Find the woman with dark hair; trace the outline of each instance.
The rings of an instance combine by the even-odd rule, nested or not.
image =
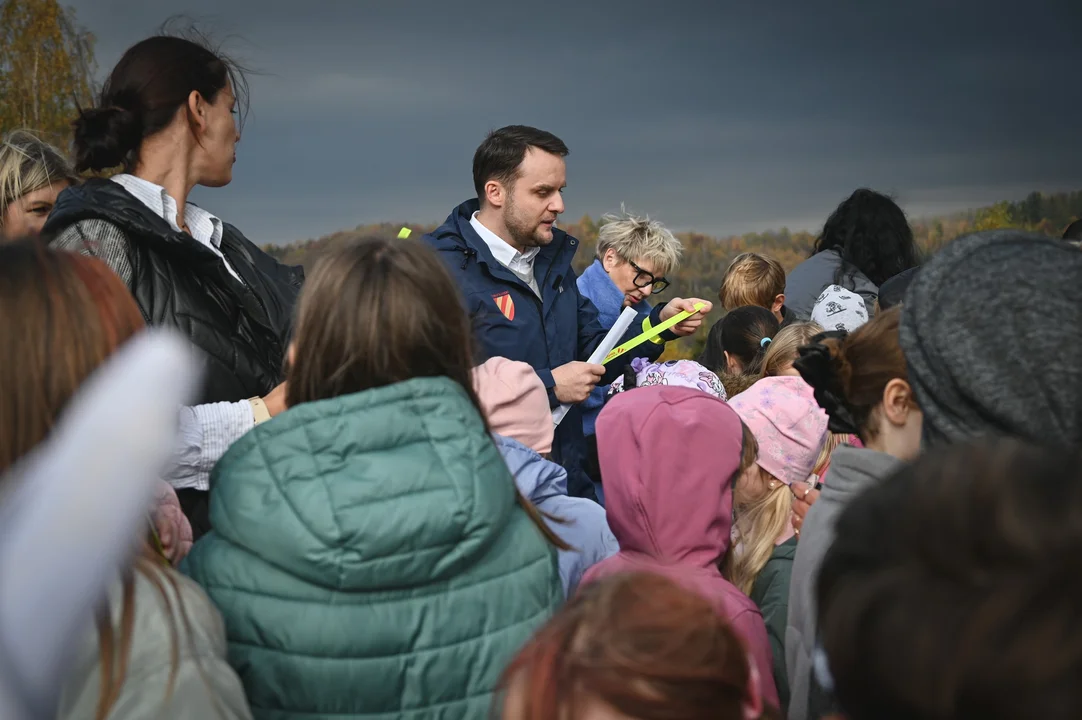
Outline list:
[[[948,446],[929,453],[856,497],[836,520],[835,537],[820,569],[817,592],[819,632],[826,662],[819,658],[814,666],[822,687],[831,688],[841,717],[851,720],[1067,720],[1082,717],[1082,626],[1078,623],[1079,547],[1082,542],[1082,456],[1077,448],[1056,448],[1000,436],[972,445]]]
[[[527,720],[592,720],[678,718],[685,720],[759,720],[776,716],[760,699],[759,679],[739,636],[703,597],[656,573],[630,572],[611,576],[586,587],[521,650],[504,674],[501,685],[506,690],[500,706],[491,716]]]
[[[292,308],[303,277],[300,269],[281,266],[229,224],[186,200],[194,186],[220,187],[230,183],[240,127],[236,118],[247,104],[243,73],[227,58],[192,40],[161,35],[142,41],[126,51],[105,82],[98,106],[83,111],[73,125],[77,171],[101,171],[120,166],[124,171],[108,180],[96,178],[62,192],[43,230],[54,237],[53,247],[95,256],[106,262],[129,287],[145,320],[151,325],[176,327],[202,351],[206,364],[203,406],[187,411],[183,424],[185,443],[173,484],[198,536],[205,532],[209,469],[229,444],[257,422],[281,410],[281,369],[290,332]]]
[[[787,278],[785,293],[787,306],[799,319],[808,320],[818,297],[827,286],[836,285],[857,293],[864,299],[869,318],[873,315],[880,285],[890,278],[921,263],[910,226],[902,209],[889,196],[864,188],[857,190],[837,207],[827,220],[814,248],[812,256],[794,269]]]
[[[91,622],[70,642],[67,679],[56,701],[58,720],[115,720],[203,718],[238,719],[251,717],[241,684],[226,662],[225,632],[220,615],[199,586],[172,569],[149,517],[140,544],[118,578],[114,578],[108,595]],[[46,441],[84,383],[113,354],[143,330],[144,322],[127,288],[105,264],[93,258],[50,250],[32,240],[0,246],[0,355],[0,476],[12,478],[21,462]],[[82,537],[67,537],[69,544],[86,540]],[[7,494],[13,488],[0,486],[0,494]]]
[[[568,549],[518,491],[489,431],[474,387],[471,326],[448,270],[429,246],[413,241],[366,240],[339,248],[322,257],[301,295],[287,378],[287,410],[234,443],[215,468],[214,528],[188,555],[188,569],[222,610],[229,631],[230,657],[260,718],[350,717],[484,717],[503,666],[564,599],[554,548]]]

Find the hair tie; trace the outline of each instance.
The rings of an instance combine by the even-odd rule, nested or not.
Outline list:
[[[772,338],[768,337],[764,337],[760,342],[760,348],[764,348],[771,343],[772,343]]]

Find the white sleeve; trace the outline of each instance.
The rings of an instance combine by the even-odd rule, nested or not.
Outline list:
[[[221,402],[181,408],[178,435],[178,449],[172,466],[165,479],[176,489],[192,488],[204,491],[209,490],[210,473],[216,463],[233,443],[254,427],[254,418],[250,403],[245,400],[237,402]]]

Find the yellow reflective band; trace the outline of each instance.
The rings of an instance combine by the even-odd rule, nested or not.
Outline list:
[[[641,334],[612,350],[601,364],[605,364],[643,343],[654,339],[667,330],[684,321],[701,311],[704,305],[700,303],[695,305],[695,311],[684,311],[648,331]]]
[[[402,227],[397,236],[398,239],[407,239],[411,234],[411,229],[407,227]]]

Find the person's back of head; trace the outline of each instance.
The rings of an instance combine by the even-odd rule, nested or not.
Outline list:
[[[454,281],[435,253],[422,243],[371,238],[339,246],[322,256],[304,286],[298,302],[296,328],[287,374],[287,406],[339,397],[422,377],[447,377],[458,383],[480,411],[472,379],[472,340],[470,324]]]
[[[847,720],[1017,720],[1023,718],[1064,719],[1082,716],[1082,641],[1077,620],[1078,547],[1082,542],[1082,458],[1077,449],[1051,450],[1009,438],[937,450],[855,499],[837,520],[837,535],[819,573],[818,598],[820,636],[830,670],[823,677]]]
[[[862,297],[856,293],[838,285],[831,285],[824,289],[816,300],[811,314],[810,321],[828,330],[851,332],[857,329],[868,321],[868,312]]]
[[[857,190],[837,207],[827,220],[814,248],[814,253],[835,250],[844,261],[833,281],[845,285],[844,279],[856,269],[878,286],[894,275],[919,264],[919,255],[910,226],[902,210],[890,197],[863,187]]]
[[[537,720],[585,720],[600,717],[750,720],[766,717],[759,687],[740,638],[707,600],[656,574],[633,573],[616,575],[587,585],[522,649],[503,674],[501,716]]]
[[[1082,445],[1082,365],[1075,361],[1082,351],[1082,252],[1062,241],[1017,230],[979,232],[955,240],[930,259],[911,284],[902,307],[900,337],[916,399],[924,414],[924,439],[926,443],[955,442],[984,435],[1013,435],[1044,443],[1075,447]]]
[[[471,325],[457,288],[446,267],[431,248],[419,242],[370,238],[342,245],[323,255],[303,287],[298,301],[295,334],[287,362],[286,404],[288,408],[380,388],[418,378],[449,378],[460,387],[478,413],[487,433],[488,421],[474,385]],[[535,508],[516,491],[517,501],[551,545],[564,550],[568,546],[546,526]]]
[[[635,358],[628,367],[631,371],[616,379],[610,386],[606,398],[607,402],[614,396],[629,389],[664,385],[669,387],[678,386],[698,389],[722,400],[727,400],[726,390],[717,375],[698,362],[689,360],[673,360],[661,362],[651,362],[644,358]],[[631,382],[627,379],[630,373]]]
[[[810,344],[813,338],[824,332],[824,328],[815,322],[792,323],[781,329],[769,344],[760,367],[760,377],[771,377],[800,374],[792,367],[799,355],[799,349]]]
[[[554,435],[554,427],[546,390],[543,383],[532,367],[525,363],[513,361],[500,357],[490,359],[473,370],[474,385],[492,432],[514,439],[542,455],[546,455],[551,452]]]
[[[49,438],[81,387],[118,349],[145,328],[143,318],[126,285],[102,262],[92,257],[50,249],[31,239],[0,246],[0,314],[6,319],[0,326],[0,384],[5,390],[0,396],[0,473],[6,471]],[[146,527],[146,545],[123,568],[119,607],[120,627],[115,627],[110,613],[96,617],[99,648],[98,665],[111,670],[103,670],[96,716],[105,718],[116,703],[128,677],[127,670],[135,642],[146,644],[145,626],[131,623],[136,611],[136,574],[149,580],[159,596],[149,612],[162,612],[171,633],[173,674],[177,668],[181,627],[186,628],[189,644],[195,635],[176,578],[160,548],[152,549],[153,529]],[[173,684],[160,700],[169,700],[173,693]]]
[[[192,147],[203,152],[203,176],[196,181],[209,186],[226,185],[232,177],[233,145],[239,136],[239,122],[225,121],[226,111],[243,119],[247,109],[248,89],[242,69],[219,50],[211,47],[206,39],[193,32],[191,39],[162,33],[140,41],[125,52],[104,83],[97,107],[84,109],[74,123],[75,166],[77,170],[99,171],[122,166],[125,172],[133,172],[142,162],[144,141],[173,126],[182,109],[185,123],[197,141]],[[219,112],[211,111],[224,93],[233,102]]]
[[[743,306],[731,310],[711,327],[703,352],[697,360],[700,364],[721,376],[730,373],[756,375],[760,370],[764,355],[779,329],[779,320],[767,309],[760,306]]]
[[[144,321],[127,287],[104,263],[90,257],[47,249],[32,239],[0,246],[0,309],[5,320],[0,326],[0,388],[0,425],[6,436],[0,442],[0,472],[5,470],[48,436],[57,418],[83,382],[122,344],[143,328]]]
[[[865,447],[871,447],[903,459],[910,459],[918,453],[920,446],[921,415],[908,382],[908,372],[899,339],[900,309],[896,308],[884,312],[854,332],[841,337],[829,337],[802,348],[794,367],[814,390],[816,401],[828,414],[830,432],[857,435]]]
[[[1062,239],[1077,242],[1082,242],[1082,219],[1078,219],[1069,224],[1065,230]]]
[[[18,236],[38,232],[52,208],[57,194],[65,187],[78,182],[78,177],[67,158],[56,148],[28,131],[18,130],[9,133],[0,140],[0,239],[14,240]]]
[[[663,385],[636,389],[620,393],[604,406],[597,423],[598,455],[606,492],[606,512],[611,528],[623,551],[640,553],[666,563],[709,568],[728,547],[732,497],[731,485],[742,459],[743,436],[740,421],[733,409],[717,397],[699,389]],[[691,437],[710,437],[707,443],[688,442]]]
[[[773,312],[780,322],[785,299],[784,295],[786,279],[784,269],[776,260],[764,255],[749,252],[738,255],[729,265],[719,291],[719,298],[723,308],[728,311],[739,307],[751,305],[767,308]]]

